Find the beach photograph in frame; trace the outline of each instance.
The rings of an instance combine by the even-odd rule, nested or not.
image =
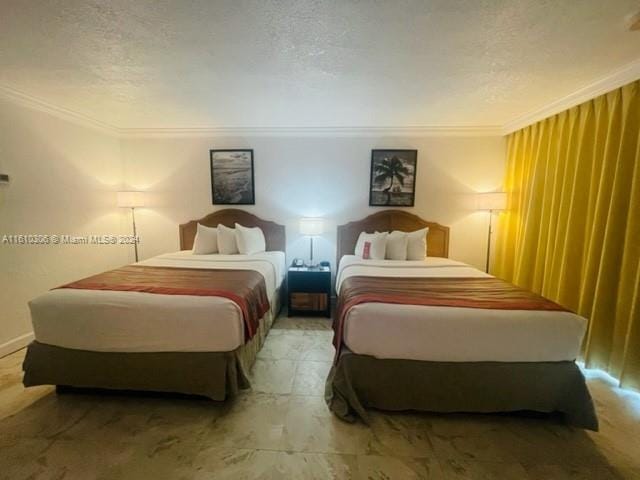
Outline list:
[[[219,205],[255,205],[254,175],[253,164],[253,149],[227,149],[225,150],[210,150],[211,179],[212,187],[212,203]]]

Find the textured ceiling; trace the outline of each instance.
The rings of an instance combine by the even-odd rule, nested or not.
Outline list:
[[[625,17],[640,8],[638,0],[424,0],[420,1],[312,0],[231,0],[227,1],[129,0],[0,0],[0,84],[121,128],[283,126],[317,126],[499,125],[570,93],[640,57],[640,33],[625,30]]]

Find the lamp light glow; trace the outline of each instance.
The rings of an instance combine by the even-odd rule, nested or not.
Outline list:
[[[507,196],[506,192],[488,192],[486,193],[481,193],[477,194],[476,199],[476,210],[482,210],[497,211],[506,209],[507,200]]]
[[[299,227],[301,235],[314,236],[321,235],[324,231],[324,222],[322,218],[314,218],[306,217],[300,219],[300,223]]]
[[[145,196],[144,192],[136,191],[122,191],[117,193],[117,206],[123,208],[130,208],[145,207]]]
[[[300,219],[299,230],[301,234],[310,237],[310,257],[309,266],[312,267],[314,266],[313,255],[313,237],[320,235],[324,232],[324,222],[322,218],[317,218],[305,217]]]

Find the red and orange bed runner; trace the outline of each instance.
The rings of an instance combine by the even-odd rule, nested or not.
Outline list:
[[[569,311],[563,307],[543,297],[496,278],[490,277],[469,278],[413,277],[382,277],[352,276],[342,282],[333,324],[334,334],[334,345],[339,353],[342,340],[345,317],[350,309],[357,305],[365,303],[384,303],[412,305],[509,310],[530,310]]]
[[[72,289],[123,291],[170,295],[211,296],[227,298],[237,304],[242,312],[245,329],[245,336],[247,341],[253,337],[258,329],[259,321],[270,308],[265,281],[260,273],[250,270],[202,269],[130,265],[102,273],[58,287]]]

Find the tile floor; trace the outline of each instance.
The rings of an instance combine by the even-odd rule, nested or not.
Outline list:
[[[51,387],[23,388],[20,382],[23,350],[0,360],[0,479],[235,479],[506,479],[640,479],[640,398],[612,388],[604,379],[592,378],[588,382],[595,399],[601,423],[601,433],[586,432],[562,426],[551,420],[502,415],[374,414],[372,427],[344,423],[331,415],[323,401],[324,382],[333,354],[328,320],[280,317],[276,322],[253,370],[253,389],[222,405],[204,399],[84,394],[56,395]]]

